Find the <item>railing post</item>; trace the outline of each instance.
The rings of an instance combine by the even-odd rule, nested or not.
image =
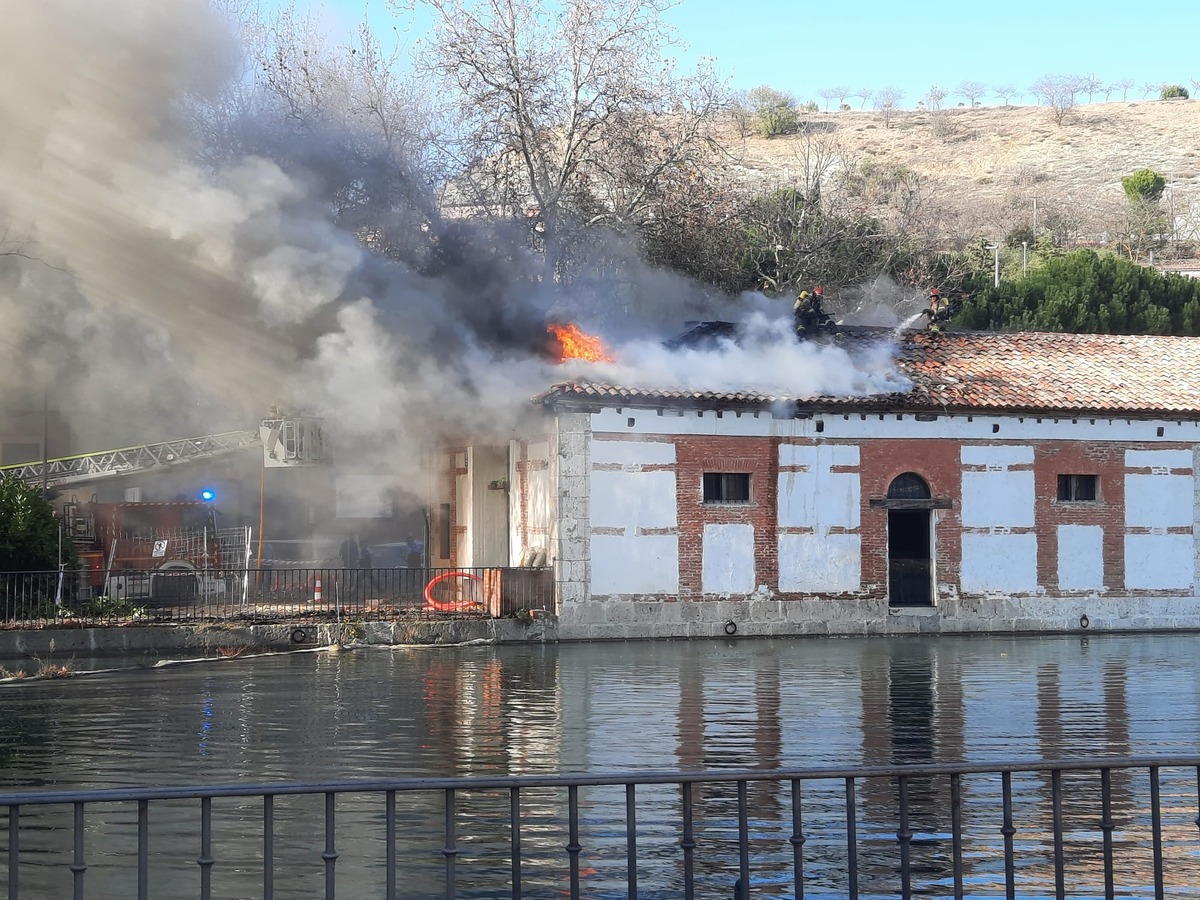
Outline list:
[[[19,876],[19,831],[20,807],[16,805],[8,805],[7,876],[8,900],[18,900]]]
[[[1103,858],[1105,893],[1106,900],[1114,900],[1115,896],[1114,864],[1113,855],[1113,832],[1115,824],[1112,818],[1111,801],[1111,770],[1105,767],[1101,772],[1101,799],[1102,805],[1100,826],[1103,838]]]
[[[73,875],[73,894],[74,900],[84,900],[84,877],[88,867],[85,861],[84,844],[85,831],[84,826],[84,802],[77,801],[73,805],[73,860],[69,868]]]
[[[627,783],[625,787],[626,803],[626,820],[625,824],[627,851],[627,874],[628,896],[633,900],[638,896],[637,886],[638,882],[637,859],[636,810],[635,788],[633,783]]]
[[[201,797],[201,848],[197,863],[200,868],[201,877],[200,894],[201,900],[211,900],[211,869],[215,861],[212,854],[211,811],[212,801],[211,797]]]
[[[325,795],[325,847],[321,856],[324,862],[325,872],[325,894],[326,900],[335,900],[335,865],[339,855],[336,850],[335,805],[336,794],[328,791]]]
[[[455,824],[455,791],[452,787],[445,790],[445,843],[442,851],[445,862],[446,896],[447,900],[451,900],[455,897],[456,883],[455,867],[457,854]]]
[[[396,799],[396,790],[388,790],[386,794],[385,804],[386,860],[386,900],[396,900]]]
[[[908,789],[908,780],[906,775],[899,775],[898,781],[899,827],[897,833],[900,855],[901,895],[904,900],[911,900],[911,884],[910,855],[912,834],[909,828]]]
[[[274,900],[274,795],[268,794],[263,796],[263,900]]]
[[[1055,880],[1055,891],[1057,900],[1065,900],[1065,863],[1063,841],[1062,795],[1062,770],[1054,769],[1051,773],[1052,816],[1053,848]]]
[[[955,900],[963,900],[964,894],[963,852],[962,845],[962,809],[961,776],[957,773],[951,773],[950,778],[951,804],[952,856],[954,891]]]
[[[795,895],[798,900],[804,900],[804,872],[803,849],[806,839],[803,831],[802,814],[801,779],[791,779],[792,834],[789,840],[793,848],[793,868],[795,884]]]
[[[1003,822],[1001,830],[1004,840],[1004,855],[1006,900],[1015,900],[1015,867],[1013,838],[1015,833],[1015,828],[1013,823],[1012,806],[1011,772],[1005,770],[1002,774]]]
[[[571,900],[579,900],[580,894],[580,884],[579,855],[582,850],[579,839],[579,816],[578,785],[569,785],[568,790],[568,843],[566,847],[569,857],[569,868],[570,896]]]
[[[513,900],[520,900],[522,891],[521,880],[521,844],[519,787],[512,787],[510,791],[510,841],[512,894]]]
[[[1163,860],[1162,851],[1162,835],[1159,766],[1151,765],[1149,770],[1151,797],[1151,816],[1154,887],[1156,900],[1163,900],[1164,894]]]
[[[692,783],[684,781],[681,785],[681,797],[682,803],[681,812],[683,820],[681,846],[683,853],[684,883],[684,900],[694,900],[694,851],[696,844],[694,839]]]
[[[148,800],[139,800],[137,805],[138,811],[138,843],[137,864],[138,900],[148,900],[148,858],[149,854],[148,841]]]
[[[858,894],[857,837],[856,832],[856,801],[855,797],[856,789],[854,776],[845,777],[846,828],[847,836],[847,862],[848,894],[849,900],[857,900]]]

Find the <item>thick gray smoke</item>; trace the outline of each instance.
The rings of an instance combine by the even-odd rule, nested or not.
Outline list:
[[[886,370],[862,371],[844,355],[816,354],[789,341],[771,341],[769,354],[729,347],[714,357],[693,353],[673,360],[652,340],[679,330],[684,318],[705,317],[709,300],[695,285],[629,263],[619,291],[590,293],[589,306],[539,293],[528,274],[536,267],[523,235],[459,224],[431,224],[421,270],[364,249],[361,241],[335,222],[322,163],[348,165],[311,133],[312,153],[271,146],[268,128],[254,130],[248,153],[203,154],[185,111],[217,94],[236,76],[237,42],[204,0],[113,1],[41,0],[8,4],[0,24],[0,115],[6,134],[0,144],[0,271],[0,317],[4,321],[1,406],[21,405],[48,383],[85,446],[116,446],[253,425],[275,401],[328,418],[327,431],[337,451],[373,457],[364,466],[404,476],[421,440],[438,433],[502,438],[529,408],[529,399],[565,374],[546,359],[545,321],[576,318],[616,341],[617,363],[597,376],[641,385],[661,378],[664,387],[722,388],[737,374],[739,386],[795,393],[864,391],[888,383]]]

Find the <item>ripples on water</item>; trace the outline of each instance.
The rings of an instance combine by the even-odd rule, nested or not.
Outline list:
[[[976,638],[681,642],[311,653],[0,687],[0,783],[7,787],[84,787],[660,769],[729,769],[1200,752],[1200,637],[1186,635],[1000,639]],[[459,797],[460,896],[496,897],[508,880],[507,794]],[[580,790],[585,896],[624,896],[624,797],[621,787]],[[566,882],[564,792],[528,790],[521,794],[526,897],[557,896]],[[276,800],[277,889],[284,897],[321,896],[321,798]],[[642,897],[679,896],[678,787],[638,791],[639,877]],[[345,897],[382,895],[383,798],[347,798],[338,805],[339,888]],[[214,896],[260,894],[261,802],[216,801]],[[696,789],[698,895],[730,897],[737,864],[735,786],[706,785]],[[808,896],[838,896],[846,865],[844,787],[839,781],[805,785],[806,869],[815,879]],[[790,801],[786,787],[753,783],[749,789],[756,895],[790,896]],[[881,783],[861,785],[856,801],[863,897],[895,895],[896,788]],[[441,796],[401,797],[398,823],[406,898],[441,892]],[[972,896],[1002,896],[1003,862],[998,855],[999,779],[965,781],[966,855]],[[1049,777],[1015,776],[1020,896],[1052,893],[1053,869],[1046,864],[1049,829]],[[130,895],[135,811],[113,808],[89,813],[88,878],[95,896]],[[1064,776],[1069,882],[1082,895],[1098,895],[1098,774]],[[24,811],[22,841],[24,896],[47,897],[69,894],[62,851],[69,811]],[[152,806],[152,884],[167,880],[196,893],[196,803]],[[949,785],[912,783],[913,866],[950,890]],[[1145,775],[1113,774],[1120,880],[1145,884],[1149,851],[1126,843],[1147,807]],[[1197,882],[1194,783],[1163,774],[1168,839],[1185,859],[1180,892]]]

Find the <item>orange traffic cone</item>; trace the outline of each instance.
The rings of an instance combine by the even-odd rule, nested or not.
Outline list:
[[[318,575],[315,580],[313,601],[319,603],[322,601],[322,586],[321,577]]]

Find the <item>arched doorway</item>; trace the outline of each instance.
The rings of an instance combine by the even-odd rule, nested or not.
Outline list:
[[[933,605],[932,562],[932,510],[933,504],[930,488],[923,478],[913,473],[904,473],[894,479],[888,489],[888,541],[889,605],[894,606],[929,606]]]

